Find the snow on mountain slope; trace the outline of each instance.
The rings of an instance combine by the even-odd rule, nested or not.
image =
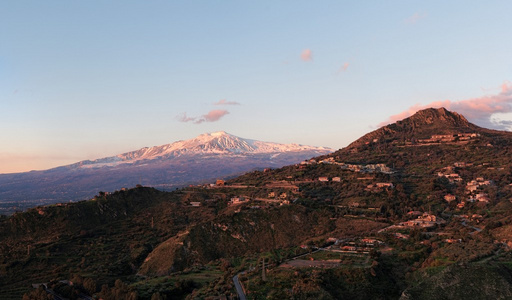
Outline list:
[[[235,155],[264,154],[268,153],[274,155],[281,153],[289,152],[318,151],[318,155],[325,154],[332,151],[331,148],[307,146],[296,144],[282,144],[245,139],[222,131],[218,132],[202,134],[192,139],[159,146],[149,147],[111,157],[104,158],[92,161],[84,161],[74,165],[81,168],[94,168],[108,166],[114,166],[122,164],[137,162],[143,160],[168,159],[185,155],[222,155],[226,156]]]
[[[201,135],[193,139],[160,146],[144,148],[131,152],[95,160],[88,160],[47,170],[12,174],[0,174],[0,202],[18,201],[27,207],[64,201],[89,199],[101,191],[113,191],[139,184],[170,190],[192,184],[198,184],[247,172],[256,169],[275,168],[298,163],[304,160],[333,152],[329,148],[305,146],[294,144],[289,145],[263,142],[241,138],[222,132]]]

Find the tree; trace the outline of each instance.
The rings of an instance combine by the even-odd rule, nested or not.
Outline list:
[[[135,291],[131,291],[133,292],[130,292],[127,298],[127,300],[138,300],[138,293]]]
[[[97,290],[97,283],[91,278],[86,278],[83,282],[83,286],[85,290],[90,294],[88,295],[93,295]]]

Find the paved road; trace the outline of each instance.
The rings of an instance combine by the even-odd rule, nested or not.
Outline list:
[[[471,226],[467,224],[467,220],[463,220],[465,221],[462,221],[462,225],[464,226],[472,229],[476,231],[470,234],[473,234],[477,232],[481,232],[482,230],[482,229],[477,227]]]
[[[247,299],[245,295],[244,291],[239,280],[239,274],[242,274],[246,272],[241,272],[233,277],[233,281],[238,294],[240,300],[245,300]]]

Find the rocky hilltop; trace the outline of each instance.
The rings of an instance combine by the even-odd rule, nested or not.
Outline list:
[[[447,139],[451,136],[456,140],[464,140],[473,133],[488,135],[506,135],[509,133],[482,128],[471,123],[463,116],[455,112],[451,112],[443,108],[428,108],[417,112],[412,116],[392,124],[387,125],[365,135],[348,146],[349,149],[356,149],[359,147],[370,144],[381,144],[396,143],[405,141],[414,142],[430,139],[432,142],[436,140]]]

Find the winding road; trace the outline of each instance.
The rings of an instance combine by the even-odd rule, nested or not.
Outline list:
[[[241,300],[245,300],[247,299],[242,286],[239,279],[239,275],[245,273],[245,271],[240,273],[239,273],[233,277],[233,281],[235,285],[236,290],[238,294],[239,299]]]

